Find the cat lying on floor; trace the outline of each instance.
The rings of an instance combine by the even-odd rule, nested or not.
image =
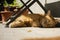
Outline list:
[[[24,27],[42,27],[40,26],[45,27],[51,28],[49,27],[56,27],[54,26],[58,23],[57,22],[52,16],[50,13],[50,11],[47,12],[47,13],[43,15],[37,14],[32,14],[20,15],[16,20],[9,24],[9,27],[13,28]]]

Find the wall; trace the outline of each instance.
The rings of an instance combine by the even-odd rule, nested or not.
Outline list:
[[[60,17],[60,10],[59,12],[60,8],[60,1],[58,0],[47,0],[46,8],[49,10],[51,10],[51,12],[52,16],[56,17]],[[53,2],[54,2],[54,3],[53,4]]]

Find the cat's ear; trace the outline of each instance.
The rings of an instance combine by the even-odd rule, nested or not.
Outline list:
[[[51,15],[51,11],[49,9],[46,15]]]
[[[52,18],[51,11],[49,9],[47,13],[45,16],[46,18],[51,19]]]
[[[53,19],[54,21],[54,17],[51,15],[51,11],[49,9],[47,13],[45,16],[45,17],[49,19]]]

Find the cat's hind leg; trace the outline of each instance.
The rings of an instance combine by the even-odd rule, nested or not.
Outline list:
[[[23,22],[15,21],[9,24],[10,29],[11,28],[13,28],[24,27],[22,26],[26,27],[26,26]]]

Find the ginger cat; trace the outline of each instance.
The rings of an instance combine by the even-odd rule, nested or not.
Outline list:
[[[56,27],[54,26],[58,23],[57,22],[52,16],[50,13],[50,11],[47,12],[47,13],[43,15],[37,14],[31,14],[21,15],[16,19],[14,19],[16,20],[9,24],[9,27],[12,28],[25,27],[41,27],[41,26],[45,28],[46,27],[50,28],[51,27]]]

